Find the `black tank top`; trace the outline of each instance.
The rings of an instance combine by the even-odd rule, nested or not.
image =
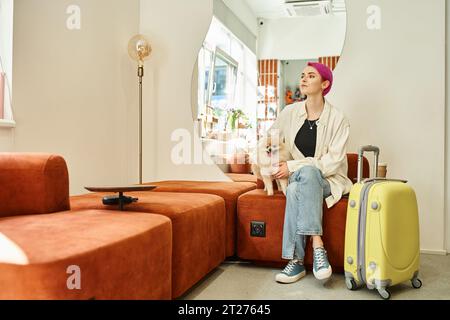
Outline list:
[[[317,132],[317,128],[316,121],[319,119],[313,120],[309,120],[305,119],[305,121],[302,126],[299,130],[296,136],[295,140],[295,144],[299,151],[306,157],[314,157],[315,153],[316,143]]]

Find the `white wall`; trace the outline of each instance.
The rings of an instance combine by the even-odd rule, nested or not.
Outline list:
[[[256,16],[247,16],[248,12],[245,11],[246,7],[244,2],[238,6],[239,11],[244,10],[246,18],[252,20],[243,20],[239,17],[221,0],[214,0],[213,5],[213,14],[237,37],[253,52],[256,53],[256,35],[246,26],[250,23],[256,25]]]
[[[374,4],[374,0],[346,0],[348,24],[345,46],[335,73],[334,87],[329,96],[329,100],[344,111],[351,123],[350,151],[356,151],[358,146],[365,144],[378,145],[381,149],[380,160],[388,162],[388,177],[407,179],[416,192],[420,211],[421,248],[425,251],[442,253],[445,249],[444,240],[445,219],[444,206],[445,192],[444,188],[445,104],[445,0],[427,1],[413,0],[376,1],[382,11],[381,30],[367,30],[366,23],[368,6]]]
[[[248,5],[246,1],[240,0],[223,0],[223,2],[239,19],[250,31],[256,37],[258,33],[257,24],[257,17],[253,12]]]
[[[63,155],[69,167],[70,189],[72,194],[88,192],[82,187],[90,185],[102,185],[137,182],[137,135],[138,119],[131,110],[137,109],[137,80],[134,64],[127,56],[127,40],[139,30],[139,0],[79,0],[75,3],[81,7],[81,30],[69,31],[66,27],[66,8],[75,2],[70,0],[28,0],[15,2],[14,27],[14,114],[17,124],[14,137],[14,151],[33,151],[57,153]]]
[[[148,114],[145,118],[144,126],[155,128],[155,139],[150,149],[156,160],[155,172],[157,180],[172,179],[182,179],[230,181],[216,165],[177,165],[172,162],[171,157],[172,148],[177,145],[178,141],[172,141],[171,136],[174,130],[182,128],[189,131],[191,136],[195,140],[197,145],[201,145],[198,134],[194,134],[191,104],[191,93],[192,77],[198,53],[211,23],[213,10],[213,0],[184,1],[170,0],[161,1],[157,0],[141,0],[141,32],[147,36],[153,45],[153,53],[151,59],[146,63],[147,73],[152,79],[150,84],[145,87],[145,94],[148,98],[145,102],[145,109]]]
[[[258,25],[258,59],[264,59],[297,60],[316,58],[323,56],[337,56],[341,53],[344,43],[346,28],[346,14],[337,14],[337,15],[310,17],[284,18],[276,19],[263,19],[264,25]]]

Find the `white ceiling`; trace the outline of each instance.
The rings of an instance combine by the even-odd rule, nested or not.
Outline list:
[[[284,0],[244,0],[247,4],[250,9],[254,14],[257,18],[271,19],[280,18],[291,17],[287,10],[287,4],[284,2],[289,2],[293,0],[286,1]],[[345,0],[329,0],[332,2],[333,12],[337,13],[341,12],[342,8],[345,8]],[[319,2],[324,0],[312,0],[306,2]],[[298,2],[307,1],[305,0],[298,0]],[[309,12],[313,12],[311,9]]]

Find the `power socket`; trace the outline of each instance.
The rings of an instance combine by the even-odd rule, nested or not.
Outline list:
[[[265,237],[266,235],[266,224],[265,222],[257,221],[251,221],[250,230],[250,235],[253,237]]]

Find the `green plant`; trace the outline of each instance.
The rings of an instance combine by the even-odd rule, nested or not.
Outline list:
[[[249,120],[246,114],[240,109],[230,109],[228,113],[228,117],[227,122],[228,124],[231,128],[231,130],[235,130],[236,129],[240,119],[244,120],[247,124],[246,123],[247,127],[249,125],[248,122]]]

